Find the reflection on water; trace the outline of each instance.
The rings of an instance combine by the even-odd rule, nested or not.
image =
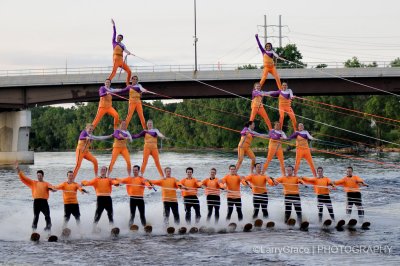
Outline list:
[[[91,187],[89,195],[79,195],[82,218],[80,233],[72,217],[70,224],[73,233],[69,241],[61,240],[57,243],[49,243],[43,240],[36,244],[29,242],[30,228],[33,215],[30,191],[19,179],[12,169],[0,169],[0,176],[0,263],[15,264],[123,264],[132,264],[136,262],[143,264],[203,264],[216,263],[224,265],[233,264],[293,265],[350,264],[381,264],[384,259],[386,265],[397,265],[400,261],[400,233],[398,222],[400,215],[400,171],[356,161],[331,157],[317,157],[314,164],[325,167],[325,174],[335,180],[341,178],[349,164],[353,166],[356,174],[364,178],[371,186],[363,191],[363,200],[366,207],[366,219],[372,222],[371,230],[365,231],[358,229],[353,232],[346,230],[339,232],[335,230],[322,231],[317,221],[316,199],[312,188],[301,187],[302,203],[305,217],[310,221],[310,231],[289,230],[283,223],[283,200],[281,187],[269,188],[270,201],[269,205],[270,219],[276,222],[276,229],[256,231],[248,233],[240,232],[245,222],[251,222],[252,210],[252,197],[248,188],[243,189],[244,222],[240,224],[236,233],[181,235],[167,236],[162,221],[162,207],[160,191],[146,191],[145,199],[147,219],[154,227],[152,235],[147,235],[141,230],[134,234],[128,230],[129,208],[129,201],[124,187],[114,188],[113,193],[115,224],[121,228],[121,236],[115,240],[110,238],[108,225],[104,213],[100,225],[102,231],[96,235],[91,234],[91,225],[95,208],[95,194]],[[201,180],[206,177],[211,167],[217,168],[217,177],[223,177],[229,164],[235,163],[235,153],[217,152],[161,152],[162,166],[171,166],[173,175],[179,179],[185,177],[185,167],[194,166],[194,176]],[[35,165],[22,167],[27,174],[34,177],[37,169],[44,169],[45,179],[54,185],[65,181],[67,171],[74,167],[75,154],[71,152],[62,153],[35,153]],[[53,233],[60,235],[63,217],[62,192],[51,193],[49,201],[53,223]],[[338,218],[344,217],[345,199],[342,189],[332,192],[335,213]],[[202,207],[202,220],[198,226],[212,226],[218,229],[224,228],[228,225],[223,218],[217,226],[205,223],[206,211],[206,203],[204,195],[200,192],[200,203]],[[85,161],[78,175],[78,180],[93,178],[92,165]],[[112,177],[124,177],[126,171],[123,159],[119,157],[113,172]],[[158,175],[151,158],[145,175],[150,179],[157,179]],[[399,154],[394,153],[374,158],[392,163],[399,161]],[[275,161],[270,165],[268,174],[274,177],[279,176],[279,165]],[[98,154],[99,166],[109,164],[110,154]],[[141,153],[131,153],[132,164],[141,164]],[[299,174],[306,176],[310,174],[307,164],[303,162]],[[248,174],[249,162],[246,158],[239,175]],[[221,218],[226,215],[226,201],[222,195]],[[44,218],[40,216],[39,228],[44,228]],[[182,222],[184,213],[181,201],[179,207]],[[294,163],[294,158],[289,155],[285,163]],[[265,155],[260,153],[258,159],[263,162]]]

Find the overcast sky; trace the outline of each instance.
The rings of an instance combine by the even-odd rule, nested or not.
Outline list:
[[[141,1],[125,0],[113,1],[101,0],[0,0],[0,30],[2,38],[0,45],[0,70],[11,69],[65,67],[66,61],[69,67],[108,66],[112,64],[112,48],[111,44],[112,30],[110,19],[114,18],[118,32],[125,36],[124,43],[131,52],[156,64],[194,64],[194,50],[193,41],[194,29],[193,0],[145,0]],[[295,43],[304,57],[303,62],[342,62],[354,55],[365,61],[390,61],[400,56],[400,1],[340,0],[332,1],[310,0],[273,1],[263,0],[197,0],[198,64],[234,64],[261,63],[262,59],[254,38],[255,33],[263,34],[262,24],[266,13],[268,24],[278,24],[278,15],[282,15],[283,33],[283,44]],[[143,65],[147,63],[138,58],[130,57],[129,64]],[[269,35],[278,36],[278,28],[268,27]],[[272,43],[277,47],[279,39],[271,38]]]

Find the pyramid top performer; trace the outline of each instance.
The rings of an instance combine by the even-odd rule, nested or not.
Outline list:
[[[123,35],[121,34],[116,35],[116,30],[115,23],[113,19],[111,19],[111,22],[113,26],[113,36],[112,40],[113,50],[113,67],[112,72],[108,78],[108,79],[112,80],[114,77],[118,68],[120,67],[126,71],[127,73],[126,86],[127,84],[128,87],[131,76],[131,71],[129,67],[126,63],[123,58],[123,53],[124,51],[127,55],[131,55],[131,53],[127,50],[125,45],[122,43],[123,37]]]

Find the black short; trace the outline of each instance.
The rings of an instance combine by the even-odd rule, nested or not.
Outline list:
[[[67,217],[69,218],[71,214],[76,218],[79,219],[80,215],[79,204],[64,204],[64,207],[65,217]]]
[[[358,206],[362,206],[361,192],[347,192],[347,205],[350,206],[354,204],[354,205]]]
[[[317,197],[318,203],[323,204],[328,204],[332,205],[331,199],[329,194],[321,194],[317,195]]]

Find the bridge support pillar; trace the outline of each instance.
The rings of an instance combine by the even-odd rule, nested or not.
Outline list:
[[[31,124],[31,111],[27,110],[22,111],[10,112],[4,112],[0,113],[0,165],[7,165],[12,164],[16,161],[27,164],[34,164],[34,152],[29,150],[29,136]]]

